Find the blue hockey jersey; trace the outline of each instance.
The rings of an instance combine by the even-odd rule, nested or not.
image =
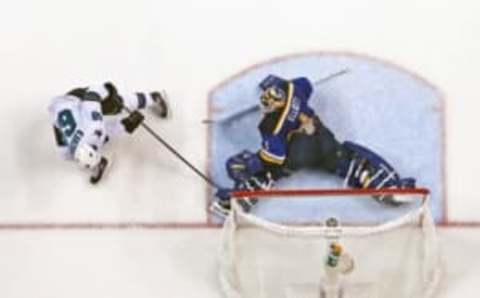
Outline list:
[[[301,114],[312,118],[315,114],[314,110],[308,105],[308,101],[313,91],[313,86],[307,78],[301,77],[286,82],[282,86],[287,96],[286,104],[284,108],[271,113],[265,114],[259,126],[262,139],[262,144],[259,155],[262,160],[267,163],[277,165],[282,165],[285,161],[287,153],[288,144],[290,135],[295,131],[300,128],[301,124],[299,118]]]

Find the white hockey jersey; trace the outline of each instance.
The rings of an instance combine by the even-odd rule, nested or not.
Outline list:
[[[96,148],[101,148],[105,142],[107,136],[100,103],[93,101],[82,101],[77,97],[69,95],[65,95],[53,99],[49,107],[49,112],[54,126],[60,133],[61,140],[58,144],[60,150],[63,157],[67,159],[73,159],[77,147],[81,144],[86,143]]]

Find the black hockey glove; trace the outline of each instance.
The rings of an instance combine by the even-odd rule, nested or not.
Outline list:
[[[105,115],[115,115],[120,114],[123,108],[123,100],[121,96],[119,94],[116,88],[111,82],[108,82],[103,85],[107,89],[108,93],[107,97],[102,100],[101,103],[102,109],[102,113]]]
[[[124,126],[126,131],[130,134],[134,132],[143,121],[145,117],[138,111],[133,111],[128,117],[124,118],[121,122]]]

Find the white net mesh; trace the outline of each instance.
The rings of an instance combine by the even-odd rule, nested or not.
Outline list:
[[[324,225],[301,226],[297,223],[290,225],[263,219],[253,213],[245,213],[236,200],[232,204],[232,211],[224,225],[222,245],[220,255],[220,279],[225,296],[229,298],[313,298],[366,297],[370,298],[385,297],[398,298],[432,297],[439,275],[439,254],[433,221],[428,208],[428,199],[422,195],[403,193],[402,196],[415,196],[420,197],[416,204],[402,215],[382,223],[375,224],[344,226],[340,219],[339,227],[331,227]],[[332,254],[332,243],[338,244],[343,250],[341,254]],[[294,199],[291,192],[287,197]],[[369,194],[362,193],[357,196],[364,196]],[[321,194],[314,197],[325,198]]]

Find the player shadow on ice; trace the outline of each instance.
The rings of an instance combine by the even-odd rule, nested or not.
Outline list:
[[[44,198],[48,198],[56,193],[59,189],[54,185],[61,185],[69,180],[69,175],[65,175],[73,165],[66,164],[59,160],[54,150],[55,144],[52,130],[46,115],[43,117],[39,117],[27,120],[27,126],[22,127],[15,140],[17,149],[16,160],[23,186],[22,189],[25,193],[26,197],[39,199]],[[76,178],[80,175],[74,175],[70,177]]]

